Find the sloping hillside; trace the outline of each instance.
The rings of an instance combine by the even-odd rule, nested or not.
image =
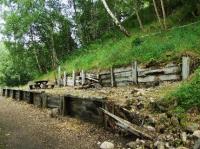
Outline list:
[[[191,24],[181,27],[176,27],[163,32],[150,33],[138,31],[133,32],[130,38],[125,37],[115,38],[106,39],[100,42],[96,42],[92,44],[87,47],[77,50],[71,55],[67,57],[65,63],[61,65],[61,69],[66,71],[70,73],[74,70],[79,71],[83,69],[86,70],[103,69],[107,69],[113,66],[120,66],[125,65],[130,63],[134,60],[137,60],[142,63],[157,62],[157,63],[175,60],[183,55],[190,55],[197,58],[200,54],[200,38],[199,40],[200,32],[200,22],[196,22],[198,23]],[[43,78],[47,78],[52,79],[53,77],[53,72],[42,77]]]

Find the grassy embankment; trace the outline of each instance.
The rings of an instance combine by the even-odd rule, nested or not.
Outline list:
[[[96,42],[92,44],[87,47],[77,50],[71,55],[67,57],[65,63],[61,65],[62,70],[64,70],[70,73],[74,70],[79,71],[82,69],[86,70],[99,69],[107,69],[113,66],[118,66],[125,65],[130,63],[134,60],[138,60],[139,62],[146,63],[154,61],[158,62],[165,61],[176,60],[177,58],[181,58],[181,55],[189,53],[198,57],[200,54],[200,23],[192,25],[182,28],[173,29],[169,31],[164,31],[158,34],[142,37],[145,33],[138,32],[134,32],[130,38],[124,37],[119,39],[115,38],[107,39],[101,42]],[[53,72],[45,75],[40,78],[46,78],[53,79]]]

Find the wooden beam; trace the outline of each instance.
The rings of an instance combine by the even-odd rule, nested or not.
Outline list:
[[[83,69],[81,72],[81,84],[84,85],[85,83],[86,75]]]
[[[134,61],[132,65],[132,75],[133,83],[138,84],[138,79],[137,66],[137,61]]]
[[[130,122],[123,119],[113,114],[102,108],[100,108],[105,114],[111,117],[118,122],[115,124],[130,132],[139,137],[148,139],[153,140],[156,136],[156,134],[152,132],[150,132],[144,128],[143,128],[131,123]]]
[[[113,68],[112,66],[110,70],[111,80],[111,87],[114,87],[115,86],[114,73]]]
[[[189,77],[190,73],[190,58],[188,57],[183,57],[182,60],[182,79],[185,80]]]
[[[72,75],[73,82],[72,86],[75,86],[76,84],[76,75],[74,69]]]
[[[64,71],[63,81],[63,85],[64,87],[67,86],[67,80],[66,71]]]

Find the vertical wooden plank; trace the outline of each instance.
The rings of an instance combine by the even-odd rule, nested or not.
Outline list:
[[[190,73],[190,58],[188,57],[183,57],[182,60],[182,79],[185,80],[189,77]]]
[[[43,93],[42,106],[43,108],[47,108],[47,104],[48,96],[44,94]]]
[[[112,66],[110,71],[111,77],[111,87],[114,87],[115,86],[114,73],[113,68]]]
[[[77,85],[76,84],[76,75],[74,69],[72,75],[73,82],[73,86]]]
[[[59,65],[58,70],[58,76],[57,83],[58,81],[58,86],[61,86],[61,67]]]
[[[104,116],[104,126],[106,130],[108,127],[108,117],[105,113]],[[104,108],[107,112],[108,111],[107,102],[105,102],[104,104]]]
[[[137,67],[137,61],[134,61],[132,64],[132,75],[133,83],[138,84],[138,75],[137,70],[138,72]]]
[[[64,87],[67,86],[67,80],[66,71],[64,71],[63,83]]]
[[[82,70],[81,75],[81,82],[83,86],[85,83],[86,74],[85,74],[84,70]]]

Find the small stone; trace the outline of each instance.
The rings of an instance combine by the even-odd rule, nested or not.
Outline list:
[[[101,144],[102,143],[98,141],[97,144],[98,145],[100,146]]]
[[[174,126],[179,126],[179,122],[177,118],[173,116],[171,119],[171,124]]]
[[[178,147],[178,148],[175,149],[188,149],[190,148],[182,147]]]
[[[54,108],[48,112],[49,117],[55,118],[58,117],[59,113],[59,108]]]
[[[186,129],[187,131],[192,133],[197,130],[198,130],[199,126],[199,124],[193,123],[189,123],[188,125],[187,123]]]
[[[195,132],[194,130],[193,136],[197,138],[200,138],[200,130],[196,130]]]
[[[187,140],[187,136],[186,132],[184,132],[181,134],[181,138],[183,142],[186,142]]]
[[[135,149],[137,147],[137,143],[133,141],[130,142],[126,144],[127,146],[128,147],[132,149]]]
[[[199,149],[200,147],[200,139],[198,139],[195,143],[194,148],[192,149]]]
[[[159,119],[161,123],[164,123],[168,121],[168,117],[167,117],[166,113],[163,113],[159,115]]]
[[[137,103],[136,107],[138,108],[136,109],[140,109],[139,110],[144,108],[144,104],[142,102],[138,102],[140,103]]]
[[[114,144],[110,142],[106,141],[102,143],[100,147],[100,149],[114,149]]]
[[[162,125],[157,125],[156,127],[156,131],[160,133],[164,133],[166,128],[165,125],[161,124]]]
[[[164,143],[160,141],[156,141],[154,144],[155,147],[156,145],[157,149],[165,149],[165,144]]]
[[[152,132],[155,132],[156,130],[154,127],[150,126],[144,126],[145,128]]]

